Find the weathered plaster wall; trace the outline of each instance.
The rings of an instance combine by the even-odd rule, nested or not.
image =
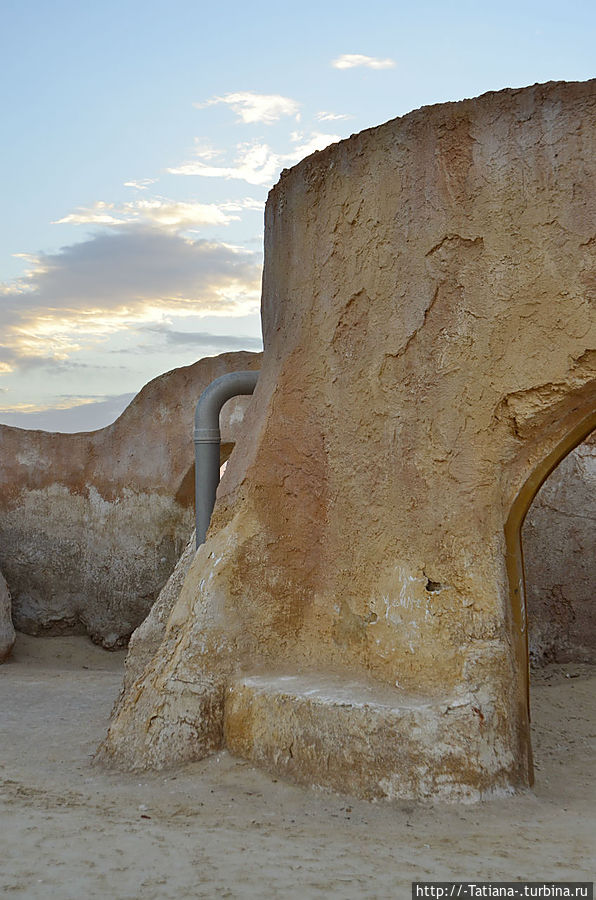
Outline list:
[[[193,532],[185,549],[168,580],[165,584],[147,616],[133,633],[129,642],[124,683],[124,689],[128,690],[148,665],[164,639],[168,618],[179,595],[196,551],[196,531]]]
[[[531,659],[536,663],[582,659],[596,663],[596,434],[567,456],[543,485],[530,509],[523,530],[523,539],[529,626],[529,644]]]
[[[593,563],[596,558],[596,438],[592,436],[570,453],[552,473],[539,491],[529,510],[523,529],[523,541],[526,577],[530,659],[534,665],[573,660],[596,661],[596,570]],[[195,533],[146,618],[131,636],[126,659],[125,691],[129,689],[151,661],[165,636],[168,618],[177,600],[195,553]]]
[[[108,648],[123,643],[145,617],[185,547],[194,524],[194,453],[192,437],[194,408],[202,390],[218,375],[243,368],[259,369],[260,354],[240,352],[209,358],[162,375],[146,385],[115,423],[99,431],[77,434],[55,434],[0,426],[0,563],[13,597],[13,620],[17,629],[30,633],[85,632]],[[223,452],[227,455],[241,427],[248,400],[229,401],[222,413]]]
[[[208,540],[195,556],[168,623],[165,639],[145,672],[123,697],[100,756],[131,766],[159,766],[209,753],[225,741],[234,751],[302,780],[336,787],[348,770],[350,789],[367,796],[479,796],[488,790],[526,783],[531,771],[521,634],[514,621],[506,568],[504,526],[515,499],[534,470],[594,406],[596,378],[593,303],[596,280],[596,83],[542,85],[419,110],[315,154],[281,176],[267,203],[262,311],[266,350],[241,449],[232,455],[223,479]],[[338,682],[352,685],[351,699],[337,689]]]
[[[0,663],[4,662],[9,656],[15,641],[15,632],[12,621],[11,614],[11,596],[2,573],[0,571]]]

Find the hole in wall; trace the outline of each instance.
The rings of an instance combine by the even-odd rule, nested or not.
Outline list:
[[[427,582],[425,588],[427,592],[438,592],[443,588],[443,584],[439,582],[433,581],[427,578]]]

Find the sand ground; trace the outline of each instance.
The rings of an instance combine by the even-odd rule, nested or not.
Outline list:
[[[533,679],[534,743],[538,779],[533,791],[480,804],[423,806],[410,803],[370,803],[285,783],[225,754],[164,773],[129,775],[106,771],[91,764],[91,757],[105,731],[111,706],[120,687],[124,654],[103,651],[82,638],[19,638],[12,659],[0,668],[0,896],[20,898],[148,900],[208,898],[409,898],[412,880],[593,880],[596,845],[596,811],[594,783],[594,745],[596,734],[596,669],[580,663],[542,669]]]

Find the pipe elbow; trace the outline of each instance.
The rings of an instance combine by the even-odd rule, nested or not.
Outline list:
[[[224,403],[235,396],[252,394],[258,381],[259,371],[242,371],[225,374],[214,380],[203,392],[196,406],[194,425],[194,443],[212,443],[220,440],[219,415]]]
[[[205,540],[215,502],[220,470],[220,439],[219,414],[225,402],[235,396],[253,394],[259,375],[259,371],[242,371],[227,374],[215,379],[203,392],[196,406],[194,435],[195,453],[195,496],[196,542],[197,549]]]

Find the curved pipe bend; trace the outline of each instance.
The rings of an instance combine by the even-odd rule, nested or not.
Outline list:
[[[196,543],[197,548],[204,542],[215,502],[217,487],[219,483],[221,437],[219,423],[220,412],[225,402],[235,396],[253,394],[259,375],[259,371],[241,371],[226,374],[214,380],[203,392],[196,406],[194,434],[195,456],[195,497]]]

